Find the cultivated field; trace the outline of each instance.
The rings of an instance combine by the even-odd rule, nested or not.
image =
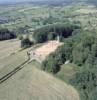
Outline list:
[[[11,72],[18,67],[20,66],[24,68],[22,68],[15,73],[0,85],[0,100],[79,100],[79,96],[76,90],[72,87],[72,86],[65,84],[70,82],[68,81],[75,75],[78,70],[78,66],[74,64],[72,64],[62,65],[60,70],[56,75],[55,77],[45,72],[40,70],[40,63],[34,61],[29,63],[27,62],[28,58],[27,53],[29,51],[31,51],[31,55],[33,59],[33,55],[38,58],[44,60],[48,55],[56,50],[58,46],[62,45],[62,44],[55,41],[51,41],[43,44],[38,44],[33,47],[23,50],[21,50],[20,45],[20,41],[16,39],[14,40],[0,41],[0,81],[1,83],[1,78]],[[79,25],[83,30],[87,30],[93,33],[97,33],[97,7],[88,4],[80,3],[61,6],[56,6],[40,5],[36,5],[28,3],[29,4],[20,4],[12,5],[0,6],[0,28],[7,28],[10,30],[14,30],[17,34],[25,36],[29,34],[30,39],[33,39],[32,35],[34,30],[42,26],[55,23],[75,23]],[[24,67],[20,65],[24,64]],[[26,62],[26,64],[23,63]]]
[[[0,78],[5,75],[11,71],[15,68],[22,63],[27,60],[26,50],[25,50],[21,52],[18,50],[22,49],[20,47],[20,41],[18,40],[7,40],[9,41],[4,41],[0,42]]]
[[[39,70],[40,64],[36,62],[32,62],[32,63],[25,64],[23,68],[16,73],[15,73],[10,77],[2,83],[0,85],[0,100],[79,100],[79,96],[76,90],[71,86],[66,84],[60,80],[45,72],[40,70],[40,68]],[[20,65],[28,59],[27,56],[27,51],[30,51],[28,50],[33,49],[33,47],[30,48],[22,51],[20,51],[18,52],[0,59],[0,78],[1,78],[5,75],[12,71],[18,66]],[[10,43],[9,44],[9,40],[8,43],[9,45],[5,46],[7,47],[13,47],[13,43],[14,41]],[[5,45],[6,45],[7,41],[5,41]],[[34,46],[34,48],[35,48],[39,46]],[[5,48],[5,52],[6,50],[8,48]],[[19,43],[18,47],[20,45]],[[11,50],[9,49],[8,49],[9,51]],[[2,43],[4,43],[3,41]],[[13,53],[12,51],[11,53]],[[18,51],[18,48],[17,49]],[[6,52],[5,53],[6,55]]]
[[[79,96],[78,95],[74,88],[55,78],[51,75],[44,72],[36,68],[34,64],[33,63],[29,63],[31,64],[26,65],[22,70],[18,72],[13,76],[2,84],[0,84],[0,100],[79,100]]]
[[[18,52],[16,51],[20,50],[20,41],[16,39],[12,39],[14,40],[10,40],[2,41],[0,43],[0,59],[3,59],[8,56],[12,54]]]

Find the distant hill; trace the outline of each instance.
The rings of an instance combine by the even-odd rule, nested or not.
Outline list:
[[[15,0],[17,1],[9,0],[1,0],[0,3],[6,4],[9,3],[7,4],[11,3],[15,3],[28,2],[36,3],[40,4],[38,3],[43,4],[43,3],[50,4],[59,4],[66,3],[70,3],[75,0]]]
[[[84,2],[91,3],[97,5],[97,0],[15,0],[17,1],[9,0],[1,0],[0,3],[1,4],[13,4],[20,3],[24,3],[28,2],[29,3],[42,4],[49,4],[58,5],[63,4],[66,3],[64,4],[73,3]]]
[[[15,33],[10,31],[7,29],[0,29],[0,41],[3,40],[7,40],[16,38],[16,37]]]
[[[97,5],[97,0],[87,0],[87,2],[92,3]]]

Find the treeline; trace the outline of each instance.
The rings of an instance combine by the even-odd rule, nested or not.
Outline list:
[[[65,61],[69,60],[73,61],[71,60],[72,58],[72,52],[73,46],[72,48],[72,43],[68,42],[65,42],[64,45],[60,46],[56,51],[52,53],[43,61],[42,65],[42,69],[48,72],[55,74],[60,71],[60,66],[64,64],[65,62]]]
[[[0,31],[0,41],[5,40],[12,39],[16,38],[16,34],[13,32],[7,29],[3,28],[1,28]]]
[[[23,48],[23,49],[31,47],[34,43],[34,42],[30,40],[28,36],[24,37],[26,38],[20,37],[21,43],[21,48]]]
[[[97,33],[82,32],[85,33],[81,36],[79,36],[75,37],[76,40],[76,38],[80,40],[76,41],[79,43],[76,43],[72,52],[72,62],[78,65],[79,66],[79,70],[74,77],[70,80],[71,84],[75,86],[79,91],[81,96],[80,95],[81,99],[82,100],[96,100],[97,98],[97,80],[96,82],[97,78],[97,35],[96,35]]]
[[[60,36],[61,40],[64,38],[66,38],[72,35],[72,33],[74,30],[79,28],[79,26],[73,24],[65,23],[67,24],[60,23],[56,23],[58,24],[52,24],[44,26],[35,30],[33,36],[37,44],[38,43],[42,43],[49,40],[53,40],[56,39],[58,35]]]
[[[29,32],[29,30],[30,26],[26,25],[18,28],[17,28],[14,30],[17,34],[18,35],[28,34]]]
[[[65,62],[65,61],[69,60],[71,63],[75,63],[78,67],[78,69],[79,69],[75,75],[76,76],[72,76],[71,80],[70,78],[70,83],[78,89],[80,94],[81,100],[96,100],[97,98],[97,33],[92,33],[88,31],[87,32],[82,30],[74,30],[71,37],[65,39],[64,41],[64,45],[60,46],[57,50],[46,58],[42,65],[42,69],[48,72],[55,74],[60,71],[60,66],[64,64]]]

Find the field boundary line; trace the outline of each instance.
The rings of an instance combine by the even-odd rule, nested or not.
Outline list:
[[[1,78],[0,79],[0,84],[1,84],[5,81],[11,77],[23,68],[25,64],[27,64],[29,60],[27,60],[18,66],[12,71],[5,75]]]

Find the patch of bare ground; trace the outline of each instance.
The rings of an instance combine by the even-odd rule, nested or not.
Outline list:
[[[58,47],[62,45],[63,43],[56,41],[58,40],[52,40],[54,41],[49,41],[45,43],[40,47],[35,49],[35,50],[30,51],[31,58],[33,58],[33,55],[36,59],[36,57],[39,58],[43,60],[51,53],[55,51]]]

